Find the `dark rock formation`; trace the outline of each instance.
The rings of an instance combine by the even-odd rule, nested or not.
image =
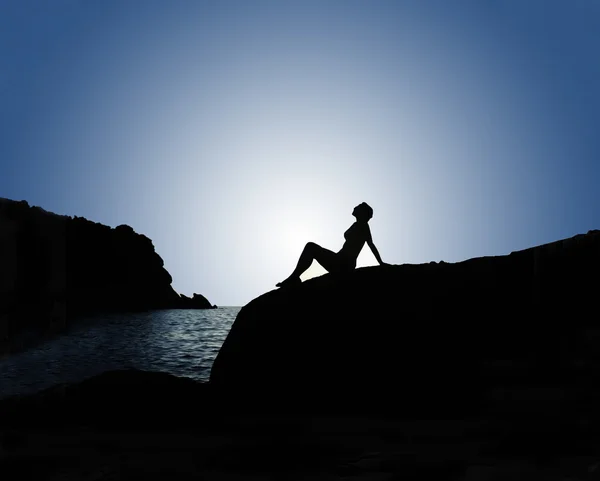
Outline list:
[[[365,416],[312,416],[304,409],[284,416],[252,410],[240,415],[256,396],[253,391],[229,401],[213,386],[166,374],[130,370],[107,372],[75,384],[61,386],[30,396],[0,400],[0,468],[3,479],[142,479],[146,480],[247,479],[270,479],[459,480],[542,479],[597,480],[600,416],[576,409],[563,409],[558,416],[543,419],[544,399],[536,400],[525,416],[487,413],[461,418],[433,419],[430,413],[418,415],[399,406],[394,417],[387,417],[378,409]],[[531,402],[517,394],[512,400],[524,405]]]
[[[48,426],[63,426],[84,425],[100,427],[111,425],[116,426],[156,427],[160,425],[176,426],[180,423],[192,423],[195,417],[194,413],[200,410],[212,412],[212,399],[206,383],[200,383],[188,378],[174,376],[166,373],[131,370],[109,371],[74,384],[63,384],[49,388],[28,396],[16,396],[0,400],[0,426],[14,425],[21,427],[25,425],[41,427]]]
[[[258,399],[262,405],[330,408],[335,411],[365,409],[371,412],[400,412],[399,405],[424,410],[431,415],[439,408],[461,407],[469,409],[480,402],[493,377],[516,366],[513,372],[535,384],[571,376],[578,365],[580,375],[590,364],[595,352],[589,348],[590,333],[597,327],[597,305],[600,265],[600,231],[592,231],[587,234],[502,256],[478,258],[456,263],[438,263],[361,268],[345,277],[323,276],[292,287],[269,292],[252,301],[241,310],[213,365],[210,382],[221,389],[230,391],[232,398]]]
[[[151,240],[145,236],[138,234],[129,226],[123,225],[113,228],[78,217],[59,216],[36,207],[30,207],[26,201],[17,202],[0,198],[0,352],[15,350],[36,338],[61,331],[78,317],[93,313],[135,311],[169,308],[209,308],[214,307],[202,296],[195,295],[193,299],[183,298],[171,288],[172,277],[163,267],[163,260],[155,251]]]
[[[207,298],[199,294],[194,293],[192,299],[182,294],[180,295],[181,299],[180,303],[182,308],[188,308],[193,309],[198,308],[202,309],[217,308],[217,305],[211,305]]]
[[[8,479],[263,479],[592,479],[598,471],[598,442],[600,438],[600,372],[596,304],[600,258],[600,231],[504,256],[475,259],[453,264],[435,263],[358,269],[347,277],[324,276],[291,288],[267,293],[243,307],[217,358],[209,384],[163,374],[130,370],[105,373],[75,384],[58,386],[33,395],[0,400],[0,471]]]

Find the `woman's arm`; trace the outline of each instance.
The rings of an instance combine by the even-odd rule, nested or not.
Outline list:
[[[372,241],[368,242],[367,242],[376,259],[380,265],[388,265],[387,263],[383,262],[378,251],[376,247]]]
[[[387,263],[383,262],[377,249],[372,240],[370,229],[367,226],[367,237],[366,241],[373,254],[380,265],[388,265]]]

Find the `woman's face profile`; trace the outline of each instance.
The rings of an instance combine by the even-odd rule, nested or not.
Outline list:
[[[354,207],[352,214],[352,215],[356,217],[357,216],[359,217],[361,213],[362,210],[363,212],[364,204],[365,203],[362,203]]]
[[[352,215],[356,217],[358,221],[361,218],[367,221],[369,220],[372,215],[372,211],[370,207],[364,202],[355,207],[352,213]]]

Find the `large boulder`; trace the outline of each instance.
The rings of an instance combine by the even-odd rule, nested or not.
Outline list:
[[[430,405],[467,405],[478,402],[488,374],[486,367],[502,361],[530,367],[528,372],[539,379],[555,376],[576,358],[586,357],[582,348],[586,332],[597,323],[598,275],[600,271],[600,230],[503,256],[478,258],[456,263],[382,266],[357,269],[349,275],[340,277],[327,275],[290,287],[268,292],[242,308],[213,365],[209,382],[224,391],[230,391],[232,398],[256,399],[259,405],[307,407],[364,408],[373,413],[403,404],[433,412]]]

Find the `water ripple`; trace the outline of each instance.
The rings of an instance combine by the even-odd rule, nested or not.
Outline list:
[[[236,307],[225,307],[212,310],[164,310],[144,313],[96,316],[81,322],[60,336],[47,342],[33,350],[17,354],[0,361],[0,397],[33,392],[62,382],[76,382],[108,370],[131,368],[161,371],[202,381],[208,380],[212,364],[240,308]]]

